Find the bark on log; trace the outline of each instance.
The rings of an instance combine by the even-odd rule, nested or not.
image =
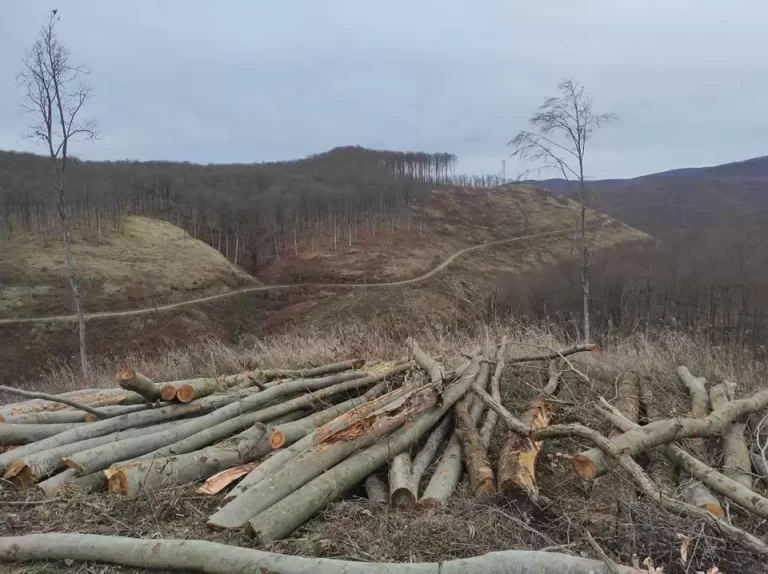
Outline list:
[[[674,467],[666,457],[657,449],[653,449],[648,452],[648,472],[661,491],[670,496],[674,495],[676,488],[676,473]],[[647,422],[657,421],[662,419],[661,413],[655,400],[652,388],[652,379],[645,377],[640,381],[640,390],[641,400],[645,408]]]
[[[689,475],[685,469],[681,469],[679,479],[681,487],[681,497],[685,502],[704,509],[717,516],[724,516],[724,511],[717,499],[704,484]],[[688,390],[692,401],[690,413],[691,418],[704,419],[709,413],[709,396],[705,388],[706,378],[693,376],[686,367],[680,366],[677,370],[678,377]],[[685,441],[687,447],[698,459],[704,459],[706,455],[705,444],[703,438],[693,438]]]
[[[293,556],[200,540],[144,539],[86,534],[47,533],[0,538],[0,560],[7,562],[28,562],[44,560],[72,560],[109,563],[144,569],[169,569],[222,574],[253,572],[292,574],[397,574],[524,574],[610,574],[606,565],[599,561],[557,553],[514,550],[491,553],[475,557],[431,563],[373,563]],[[638,570],[620,566],[622,574],[639,574]]]
[[[217,379],[206,378],[204,379],[192,379],[176,388],[175,399],[182,403],[188,403],[195,399],[201,398],[219,392],[225,392],[228,387],[221,381]]]
[[[744,415],[758,411],[768,406],[768,388],[748,398],[731,401],[702,419],[688,418],[676,418],[657,421],[622,434],[613,441],[616,446],[631,457],[665,443],[678,441],[686,438],[712,436],[718,435],[734,420]],[[605,473],[616,466],[616,462],[606,456],[601,449],[595,448],[575,455],[572,462],[574,469],[579,476],[593,478]]]
[[[371,474],[366,479],[364,484],[368,500],[373,503],[385,504],[389,502],[389,493],[387,485],[375,474]]]
[[[676,443],[660,445],[657,450],[665,455],[676,465],[686,470],[690,474],[707,485],[713,490],[731,500],[746,510],[764,518],[768,518],[768,500],[746,487],[714,469],[690,454]],[[597,409],[616,426],[624,430],[628,430],[637,426],[629,421],[607,404],[607,410]]]
[[[745,440],[745,424],[738,422],[734,422],[726,426],[722,434],[723,458],[723,473],[746,488],[752,489],[753,479],[751,472],[751,464],[750,453]],[[734,398],[735,385],[720,384],[713,387],[710,391],[710,398],[713,409],[723,406],[730,400]]]
[[[512,434],[505,444],[500,455],[498,466],[498,491],[508,497],[513,497],[523,494],[535,502],[539,500],[539,491],[535,476],[535,469],[538,458],[543,445],[543,441],[534,441],[527,436]],[[554,413],[544,399],[538,398],[533,400],[520,420],[529,431],[539,430],[549,426],[554,417]]]
[[[13,461],[26,456],[60,446],[91,438],[105,435],[123,429],[149,425],[179,418],[187,415],[199,413],[205,409],[206,405],[201,402],[184,405],[174,405],[157,409],[152,409],[115,417],[70,429],[46,439],[26,445],[9,453],[0,454],[0,470],[5,470]]]
[[[504,336],[495,354],[495,361],[496,363],[494,373],[491,379],[490,388],[490,396],[499,403],[501,403],[500,383],[505,365],[505,357],[507,341],[506,335]],[[498,419],[498,414],[493,410],[489,408],[484,422],[480,432],[483,445],[487,452]]]
[[[720,535],[750,550],[763,554],[768,556],[768,543],[753,535],[733,525],[729,522],[695,506],[676,500],[665,495],[660,491],[637,462],[608,439],[595,431],[579,424],[570,424],[566,425],[554,425],[533,433],[532,440],[543,440],[559,437],[576,437],[591,441],[615,460],[626,470],[647,497],[666,509],[675,514],[701,520],[715,531],[715,535]]]
[[[440,395],[435,385],[430,384],[413,390],[402,398],[386,405],[367,417],[356,419],[344,429],[329,435],[324,430],[328,425],[318,429],[318,435],[324,438],[293,458],[279,470],[255,484],[212,516],[207,525],[217,528],[234,528],[245,525],[251,517],[266,509],[339,462],[390,433],[418,414],[429,409],[437,403]],[[460,381],[445,388],[443,400],[448,400],[449,389],[454,397],[457,388],[466,393],[466,387]],[[371,473],[373,469],[360,478],[361,480]],[[314,433],[305,438],[312,440]],[[303,443],[304,439],[293,446]]]
[[[161,391],[162,385],[158,385],[147,377],[127,367],[119,370],[116,375],[116,380],[121,387],[125,389],[136,393],[140,395],[148,402],[153,403],[162,399]]]
[[[329,427],[342,428],[337,419],[342,420],[349,426],[355,419],[348,416],[342,417],[353,411],[357,413],[357,417],[362,417],[369,412],[364,409],[370,408],[374,398],[380,396],[387,388],[387,383],[383,382],[371,389],[361,397],[346,402],[296,422],[296,426],[290,425],[279,426],[274,429],[270,438],[270,446],[274,448],[291,444],[290,446],[276,452],[253,470],[225,497],[224,502],[229,502],[238,497],[249,488],[262,480],[268,475],[277,471],[301,452],[312,446],[318,440],[321,430]]]
[[[85,404],[66,397],[44,393],[26,391],[2,385],[0,385],[0,391],[29,398],[40,399],[51,402],[55,402],[90,413],[100,419],[107,418],[102,412]]]
[[[389,494],[390,503],[393,507],[400,508],[414,508],[416,501],[416,495],[412,487],[411,472],[411,459],[410,452],[406,451],[400,453],[394,457],[390,464],[389,475]]]
[[[265,425],[258,423],[243,432],[217,444],[204,449],[181,455],[166,457],[155,457],[113,467],[104,472],[110,492],[125,495],[133,495],[142,490],[150,491],[199,481],[235,464],[248,462],[270,450],[268,438],[265,434]]]
[[[469,394],[464,398],[458,401],[455,410],[457,419],[456,432],[459,439],[463,456],[463,461],[467,471],[471,492],[476,497],[494,494],[496,490],[496,481],[487,452],[477,428],[477,420],[470,415],[467,398],[475,400],[473,395]]]
[[[760,451],[751,451],[751,458],[756,472],[761,479],[768,484],[768,462]]]
[[[582,352],[597,352],[600,350],[598,345],[590,344],[580,344],[558,351],[553,351],[549,353],[538,355],[515,357],[507,359],[507,363],[514,363],[556,359]]]
[[[63,457],[101,445],[127,438],[143,436],[151,432],[157,432],[170,428],[179,423],[169,422],[160,425],[152,426],[151,430],[146,428],[130,429],[64,445],[16,459],[10,464],[3,478],[10,481],[19,487],[26,488],[42,478],[64,467]]]
[[[306,484],[249,521],[250,529],[263,540],[275,540],[283,537],[291,532],[349,487],[358,483],[389,460],[415,443],[439,421],[468,390],[475,380],[479,369],[478,360],[473,360],[460,379],[444,389],[443,402],[422,413],[390,436],[358,452]]]
[[[353,359],[321,366],[303,369],[266,369],[258,370],[255,362],[246,363],[247,368],[253,368],[252,374],[263,381],[267,381],[279,378],[307,378],[353,370],[359,370],[365,366],[365,360],[361,359]]]
[[[82,423],[65,423],[43,424],[11,424],[5,423],[0,425],[0,446],[7,446],[24,445],[45,439],[82,425]]]
[[[421,449],[413,461],[411,469],[411,489],[415,493],[418,501],[418,496],[421,479],[436,455],[441,445],[453,430],[453,419],[451,415],[447,413],[433,430],[424,443]]]
[[[93,407],[102,403],[106,404],[110,401],[114,401],[109,404],[136,404],[136,402],[143,402],[141,398],[120,388],[95,389],[91,388],[52,395],[58,398],[66,398]],[[29,400],[0,406],[0,416],[29,414],[39,412],[54,411],[66,409],[69,407],[61,402],[54,402],[44,399],[31,399]]]
[[[19,424],[53,424],[87,422],[94,422],[98,419],[93,415],[85,411],[66,409],[67,410],[48,411],[17,415],[9,415],[4,417],[0,417],[0,422],[4,423]],[[100,407],[99,411],[104,414],[106,419],[112,417],[148,409],[151,406],[144,404],[138,405],[121,405]]]
[[[454,430],[419,503],[422,506],[433,506],[445,502],[450,497],[457,487],[461,479],[463,467],[461,455],[462,451],[458,430]],[[476,426],[483,409],[483,402],[469,393],[459,400],[467,401],[469,413]],[[477,376],[471,388],[477,388],[484,391],[487,386],[490,378],[490,365],[484,361],[477,372]]]

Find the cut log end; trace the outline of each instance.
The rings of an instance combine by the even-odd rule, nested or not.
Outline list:
[[[497,487],[495,477],[492,472],[490,476],[483,476],[475,487],[473,493],[475,497],[491,496],[497,492]]]
[[[108,469],[103,472],[107,481],[108,492],[121,495],[127,495],[128,489],[127,478],[125,472],[119,469]]]
[[[161,398],[165,401],[172,401],[176,399],[177,393],[177,389],[173,385],[167,384],[162,387],[160,393],[161,391]]]
[[[573,469],[578,476],[585,478],[596,478],[598,474],[596,465],[594,463],[590,458],[583,453],[579,453],[572,458],[572,465]]]
[[[413,492],[407,488],[398,488],[391,494],[390,499],[392,506],[401,509],[413,509],[416,505],[416,500]]]
[[[83,467],[80,465],[75,461],[68,457],[63,457],[62,460],[66,466],[77,471],[79,473],[83,473]]]
[[[281,430],[278,429],[273,432],[270,437],[270,445],[272,449],[276,449],[280,448],[285,444],[286,440],[285,433]]]
[[[366,362],[365,360],[361,359],[353,360],[352,367],[354,370],[358,370],[365,366]]]
[[[90,413],[86,413],[83,420],[87,423],[91,423],[100,420],[99,418],[94,415]]]
[[[128,367],[124,367],[119,370],[116,375],[116,380],[119,382],[124,382],[133,380],[135,378],[136,374],[134,370]]]
[[[32,488],[35,484],[35,477],[33,477],[31,470],[24,464],[21,469],[17,470],[11,477],[5,477],[5,480],[7,480],[17,488],[24,489]]]
[[[188,384],[184,384],[177,389],[175,398],[180,402],[185,403],[191,402],[195,397],[195,390],[193,386]]]
[[[711,514],[718,517],[724,517],[724,511],[722,507],[718,504],[709,503],[702,506],[707,511]]]

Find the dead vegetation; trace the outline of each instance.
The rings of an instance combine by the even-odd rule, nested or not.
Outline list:
[[[727,539],[706,519],[676,516],[643,495],[625,470],[619,468],[594,480],[579,477],[571,468],[571,456],[592,446],[578,437],[544,439],[535,472],[539,497],[496,494],[474,498],[465,479],[447,501],[427,508],[410,509],[369,502],[361,481],[286,538],[271,542],[254,540],[242,529],[209,530],[204,523],[229,494],[199,495],[191,485],[140,491],[126,497],[97,493],[59,501],[4,488],[0,508],[5,518],[4,535],[32,532],[85,532],[147,538],[201,538],[285,553],[371,562],[415,562],[467,557],[507,548],[547,549],[560,553],[598,557],[583,534],[589,531],[616,564],[642,564],[645,559],[668,572],[704,572],[716,565],[722,571],[766,572],[760,556]],[[597,415],[595,404],[601,395],[611,404],[619,406],[621,380],[629,373],[642,373],[641,382],[652,386],[653,410],[639,400],[638,421],[644,425],[651,410],[660,418],[688,415],[691,397],[677,375],[677,367],[686,364],[695,375],[707,377],[709,387],[723,380],[738,381],[737,400],[761,390],[766,366],[738,353],[706,347],[675,333],[657,333],[654,338],[637,337],[595,354],[569,356],[553,366],[546,361],[517,363],[513,359],[562,349],[557,334],[498,326],[480,328],[438,336],[433,332],[418,333],[423,347],[449,369],[462,366],[462,352],[493,354],[496,342],[504,335],[508,337],[507,363],[500,381],[501,403],[517,417],[522,417],[527,404],[539,396],[555,374],[559,375],[559,394],[548,401],[557,413],[556,426],[583,423],[607,436],[618,436],[608,421]],[[300,337],[284,335],[234,348],[210,344],[195,351],[169,353],[164,361],[153,364],[134,358],[135,369],[158,381],[164,372],[174,378],[203,373],[214,364],[218,373],[238,373],[248,361],[264,370],[280,365],[297,367],[327,363],[341,356],[402,356],[402,341],[375,326]],[[763,520],[716,491],[730,524],[765,542],[768,529]],[[490,441],[489,458],[495,471],[507,437],[513,437],[499,421]],[[709,466],[722,469],[720,440],[714,437],[704,439],[704,451],[696,454]],[[428,467],[419,489],[420,495],[436,472],[441,455]],[[635,459],[650,472],[651,452],[643,452]],[[746,442],[751,445],[756,426],[747,420]],[[758,480],[752,482],[755,495],[764,492],[765,485]],[[103,379],[90,382],[88,386],[103,386]],[[106,373],[115,366],[103,364]],[[672,487],[683,490],[684,482]]]

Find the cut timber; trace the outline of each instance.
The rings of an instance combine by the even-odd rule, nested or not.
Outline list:
[[[413,461],[411,469],[411,490],[418,495],[421,479],[437,453],[441,445],[453,430],[453,420],[451,414],[446,414],[443,418],[433,430],[424,443],[421,449]]]
[[[752,482],[750,453],[745,440],[745,424],[738,422],[734,422],[726,426],[722,434],[723,454],[723,470],[724,474],[748,489],[752,489]],[[735,385],[729,384],[719,384],[710,389],[710,398],[713,409],[725,405],[730,399],[734,398]]]
[[[193,379],[177,387],[175,395],[176,400],[183,403],[188,403],[195,399],[204,397],[214,393],[226,391],[227,387],[223,382],[217,379],[206,378],[208,379]]]
[[[717,516],[723,516],[724,512],[717,499],[703,483],[689,476],[684,468],[680,470],[679,482],[681,486],[681,497],[685,502],[704,509]],[[678,377],[688,390],[692,401],[690,414],[691,418],[704,419],[709,413],[709,396],[705,388],[706,378],[693,376],[686,367],[680,366],[677,371]],[[700,438],[693,438],[686,441],[686,446],[699,459],[705,458],[706,451],[704,440]]]
[[[390,436],[360,451],[328,470],[256,516],[249,521],[250,529],[263,541],[280,539],[294,530],[347,489],[357,484],[396,455],[412,446],[442,418],[469,389],[475,380],[479,369],[478,360],[473,360],[460,379],[444,388],[443,401],[417,416]]]
[[[389,477],[390,502],[393,507],[400,508],[414,508],[416,501],[416,494],[412,488],[411,473],[411,458],[410,454],[407,450],[395,456],[390,464]]]
[[[265,435],[265,428],[263,424],[258,423],[249,429],[222,442],[199,451],[168,457],[160,457],[140,460],[109,469],[104,474],[107,479],[110,492],[126,495],[133,495],[142,490],[154,490],[196,482],[236,464],[247,462],[269,451],[268,439]]]
[[[78,423],[27,424],[11,424],[5,423],[0,425],[0,446],[7,446],[24,445],[45,439],[61,433],[67,430],[82,426]]]
[[[213,495],[218,493],[225,489],[228,485],[251,472],[259,463],[253,462],[248,463],[229,468],[214,475],[207,479],[202,487],[196,491],[201,494]]]
[[[457,402],[455,409],[457,420],[457,427],[456,431],[460,444],[472,494],[478,496],[490,495],[496,492],[496,479],[480,435],[477,428],[477,420],[470,415],[467,399],[476,400],[473,395],[468,393],[466,397]]]
[[[490,386],[490,396],[499,403],[501,403],[500,383],[505,365],[505,358],[507,339],[505,335],[496,351],[495,358],[496,363]],[[480,432],[484,448],[487,452],[498,418],[498,413],[489,408],[484,422]]]
[[[522,494],[534,501],[538,500],[539,492],[535,476],[535,467],[543,445],[542,441],[535,441],[526,436],[512,434],[505,444],[499,457],[498,470],[498,491],[508,497],[513,497]],[[521,418],[521,422],[531,431],[542,429],[550,425],[554,417],[553,412],[546,401],[541,398],[537,398],[532,401],[524,414]]]
[[[153,403],[158,401],[162,398],[160,390],[161,386],[155,383],[147,377],[127,367],[119,370],[116,375],[116,380],[121,387],[127,390],[132,391],[142,396],[148,402]]]
[[[307,378],[353,370],[357,370],[362,369],[365,365],[365,360],[361,359],[353,359],[321,366],[302,369],[272,369],[256,370],[257,364],[255,361],[251,361],[246,364],[247,367],[256,369],[251,372],[253,376],[263,381],[267,381],[278,378]]]
[[[613,440],[614,445],[631,457],[651,449],[661,444],[694,437],[716,436],[722,432],[728,424],[740,417],[763,409],[768,406],[768,388],[746,399],[734,400],[715,410],[703,419],[689,418],[677,418],[656,421],[624,433]],[[579,476],[593,478],[602,474],[615,467],[616,463],[599,448],[594,448],[575,455],[572,462],[575,471]]]
[[[94,422],[99,419],[86,411],[66,409],[67,410],[48,411],[17,415],[9,415],[0,418],[0,422],[16,424],[52,424],[87,422]],[[99,411],[107,418],[129,413],[136,412],[150,408],[148,404],[141,404],[139,405],[120,405],[100,407]]]
[[[352,411],[317,430],[322,439],[318,442],[310,442],[311,447],[296,455],[277,471],[266,476],[209,518],[208,525],[217,528],[235,528],[245,525],[251,517],[266,509],[349,456],[375,442],[395,430],[420,413],[433,407],[440,397],[439,389],[430,384],[415,389],[398,400],[387,404],[370,415],[360,418],[351,418],[352,422],[339,431],[329,434],[323,431],[340,419],[347,420]],[[461,380],[445,388],[442,400],[447,401],[449,389],[455,394],[457,388],[466,392],[467,385],[463,385]],[[383,461],[362,476],[360,480],[382,465]],[[313,440],[313,435],[309,435],[294,445],[299,445],[306,439]]]
[[[461,456],[461,446],[457,429],[455,430],[450,439],[425,490],[422,498],[419,502],[420,506],[434,506],[448,500],[458,485],[462,475],[463,466]],[[469,393],[460,399],[467,402],[470,417],[475,425],[482,413],[484,403]],[[473,387],[485,390],[489,382],[490,376],[490,367],[487,362],[483,362],[478,371]]]
[[[59,403],[76,409],[85,411],[95,416],[100,419],[106,418],[106,416],[98,410],[91,407],[85,404],[66,397],[44,393],[26,391],[2,385],[0,385],[0,391],[25,397],[36,399],[42,399],[46,401]],[[12,410],[12,414],[22,414],[16,413]]]
[[[367,497],[370,502],[384,504],[389,503],[389,495],[387,485],[375,474],[370,474],[365,480],[364,486],[365,486]]]
[[[445,379],[446,373],[444,365],[428,356],[418,345],[414,339],[409,337],[406,344],[415,361],[428,375],[431,383],[438,385]]]
[[[0,454],[0,470],[6,469],[13,461],[38,452],[79,441],[104,435],[128,428],[144,426],[179,418],[186,415],[199,413],[203,409],[203,405],[194,403],[186,405],[175,405],[127,414],[80,426],[62,432],[49,438],[26,445],[9,453]]]
[[[98,446],[126,438],[136,437],[170,428],[178,423],[170,422],[154,426],[150,430],[146,428],[130,429],[64,445],[26,456],[13,461],[8,468],[3,478],[12,482],[17,486],[26,488],[37,481],[64,467],[63,457]]]
[[[657,449],[648,452],[648,471],[651,477],[662,492],[670,496],[674,494],[676,490],[676,473],[674,468],[668,459]],[[653,380],[646,376],[640,383],[640,394],[642,403],[645,408],[647,422],[657,421],[662,418],[658,405],[656,404],[652,388]],[[627,429],[621,429],[626,432]]]
[[[547,360],[557,359],[577,353],[584,352],[598,352],[600,349],[598,345],[590,344],[580,344],[559,351],[555,350],[549,353],[539,355],[516,357],[508,359],[506,360],[510,363],[527,362]]]
[[[723,495],[745,509],[763,518],[768,518],[768,499],[758,495],[750,489],[733,480],[725,475],[718,472],[693,456],[676,444],[666,444],[656,448],[678,466],[685,469],[690,474],[707,485],[713,490]],[[603,415],[615,425],[623,430],[628,430],[637,426],[629,421],[608,404],[607,411],[597,408]]]
[[[178,539],[144,539],[86,534],[47,533],[0,538],[0,560],[7,562],[28,562],[46,560],[74,560],[117,564],[142,569],[181,570],[214,574],[252,573],[309,574],[459,574],[531,574],[610,574],[608,568],[600,561],[557,553],[516,550],[496,552],[474,557],[429,563],[376,563],[293,556],[200,540]],[[638,570],[619,566],[621,574],[639,574]]]

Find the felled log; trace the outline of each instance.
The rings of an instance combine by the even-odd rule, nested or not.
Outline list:
[[[680,470],[681,497],[688,503],[706,510],[717,516],[723,516],[724,512],[718,500],[704,484],[689,475],[684,468]],[[693,376],[686,367],[682,366],[677,369],[678,377],[688,390],[691,396],[692,403],[690,413],[691,418],[704,419],[709,413],[709,397],[705,387],[706,379]],[[686,446],[699,459],[705,458],[706,452],[703,438],[691,438],[686,441]]]
[[[717,471],[690,454],[686,450],[672,443],[659,446],[657,450],[665,455],[677,466],[684,469],[692,476],[704,483],[713,490],[723,495],[746,510],[764,518],[768,518],[768,500],[736,481]],[[625,418],[608,404],[607,410],[597,409],[616,426],[624,430],[628,430],[637,426]]]
[[[495,355],[495,361],[496,363],[494,373],[491,379],[490,388],[490,396],[496,401],[501,403],[500,382],[506,362],[505,358],[507,339],[504,335]],[[487,452],[498,418],[498,414],[493,410],[489,408],[480,433],[484,447]]]
[[[293,556],[200,540],[176,539],[144,539],[86,534],[47,533],[0,538],[0,560],[7,562],[28,562],[44,560],[72,560],[109,563],[144,569],[170,569],[203,572],[210,574],[231,574],[235,572],[272,572],[284,574],[334,574],[341,572],[348,574],[478,574],[491,573],[522,574],[534,572],[541,574],[610,574],[603,562],[559,553],[512,550],[491,553],[475,557],[431,563],[376,563]],[[621,574],[639,573],[634,569],[619,566]]]
[[[405,451],[395,456],[390,464],[389,475],[389,495],[390,503],[393,507],[400,508],[414,508],[416,501],[416,494],[412,488],[411,471],[411,459],[410,452]]]
[[[420,506],[432,506],[442,503],[447,500],[455,490],[461,478],[463,467],[461,454],[462,450],[458,433],[455,429],[419,502]],[[467,402],[469,414],[475,426],[482,413],[483,403],[470,393],[460,399]],[[490,377],[490,365],[484,361],[477,372],[477,376],[473,386],[483,390],[487,387]]]
[[[370,474],[365,480],[364,486],[366,491],[367,497],[370,502],[385,504],[389,502],[389,494],[387,486],[376,474]]]
[[[419,486],[421,479],[437,453],[441,445],[453,430],[453,417],[447,413],[433,430],[424,443],[421,449],[413,460],[411,467],[411,482],[410,489],[415,493],[418,501]]]
[[[166,457],[155,457],[121,465],[107,470],[105,474],[110,492],[126,495],[133,495],[142,490],[150,490],[196,482],[236,464],[247,462],[269,451],[268,439],[265,435],[265,425],[257,423],[250,428],[226,440],[204,449],[185,454]]]
[[[555,350],[541,355],[537,355],[508,358],[507,363],[513,363],[539,361],[556,359],[582,352],[596,352],[600,350],[598,345],[592,344],[580,344],[559,351]]]
[[[16,415],[8,415],[0,418],[0,423],[21,424],[53,424],[87,422],[94,422],[99,419],[86,411],[69,409],[64,410],[47,411]],[[112,417],[148,409],[151,405],[143,404],[136,405],[120,405],[99,407],[99,411],[107,418]]]
[[[178,418],[203,411],[206,405],[192,403],[185,405],[174,405],[157,409],[147,410],[115,417],[73,428],[43,440],[25,445],[12,452],[0,454],[0,470],[5,470],[13,461],[35,453],[78,441],[105,435],[123,429],[149,425]]]
[[[723,456],[723,473],[730,478],[748,489],[752,489],[753,478],[752,480],[750,453],[745,440],[745,425],[740,422],[734,422],[726,426],[722,434]],[[710,398],[713,409],[723,406],[734,397],[735,384],[720,384],[710,388]]]
[[[379,441],[356,453],[320,475],[250,519],[248,523],[253,533],[263,541],[274,540],[284,537],[311,517],[326,504],[339,496],[342,492],[361,481],[392,458],[415,443],[439,421],[468,390],[475,380],[479,369],[478,360],[473,360],[460,379],[444,388],[443,401],[418,415],[405,425],[384,440]]]
[[[146,435],[150,432],[156,432],[170,428],[177,423],[169,422],[153,426],[151,431],[146,428],[130,429],[64,445],[18,458],[10,464],[3,478],[10,481],[19,487],[27,488],[37,481],[64,467],[63,457],[95,447],[122,439]]]
[[[430,384],[413,390],[400,399],[387,404],[382,408],[365,417],[355,419],[343,429],[329,435],[320,429],[318,435],[324,437],[308,450],[300,453],[289,461],[279,470],[255,484],[208,519],[208,525],[215,528],[234,528],[245,525],[251,517],[266,509],[344,459],[390,433],[415,416],[435,405],[440,397],[439,390]],[[444,399],[449,390],[459,385],[453,384],[446,388]],[[352,412],[338,418],[346,421]],[[365,478],[374,468],[359,479]]]
[[[499,458],[498,469],[498,491],[508,497],[512,497],[522,494],[534,501],[538,501],[539,491],[535,476],[535,469],[538,458],[543,445],[543,441],[535,441],[528,437],[512,434],[505,443]],[[554,418],[554,413],[544,398],[539,397],[531,402],[520,420],[531,431],[547,428]]]
[[[109,404],[136,404],[144,400],[131,392],[127,392],[121,388],[95,389],[91,388],[51,395],[59,399],[69,399],[81,404],[85,404],[91,407],[102,406]],[[17,403],[13,403],[0,406],[0,416],[29,414],[39,412],[46,412],[67,409],[69,406],[57,400],[56,402],[40,398],[42,399],[32,399]]]
[[[477,428],[477,419],[471,416],[468,406],[469,401],[462,399],[457,402],[455,409],[457,420],[456,430],[460,444],[472,494],[476,496],[492,495],[496,490],[496,481],[487,452]],[[474,401],[474,395],[467,394]],[[482,406],[482,401],[478,401]]]
[[[320,366],[303,369],[257,369],[258,365],[255,361],[246,361],[245,367],[253,369],[252,373],[265,381],[280,378],[307,378],[352,370],[357,370],[365,367],[365,360],[361,359],[353,359]]]
[[[193,379],[179,386],[176,390],[175,399],[182,403],[188,403],[195,399],[204,397],[214,393],[226,391],[227,386],[217,379],[206,378],[208,379]]]
[[[51,394],[27,391],[6,386],[0,384],[0,391],[25,397],[58,403],[87,412],[101,419],[106,417],[103,413],[81,402],[76,401],[69,398]]]
[[[81,423],[63,423],[41,424],[13,424],[5,423],[0,425],[0,446],[17,445],[24,445],[45,439],[61,433],[67,430],[75,428],[81,425]]]
[[[703,419],[691,418],[678,418],[656,421],[649,424],[629,431],[617,437],[611,442],[629,456],[635,456],[661,444],[678,441],[687,438],[713,436],[719,435],[732,420],[768,407],[768,388],[746,399],[734,400],[715,410]],[[615,467],[616,462],[605,455],[601,449],[594,448],[575,455],[572,462],[575,471],[579,476],[593,478],[602,474]]]
[[[160,391],[161,387],[147,377],[129,368],[126,367],[119,370],[116,375],[116,380],[121,387],[125,389],[136,393],[140,395],[148,402],[153,403],[161,400],[162,396]]]
[[[676,475],[674,467],[666,457],[657,449],[651,449],[648,453],[648,471],[651,477],[662,492],[670,496],[674,495],[676,488]],[[657,421],[663,419],[655,399],[652,387],[652,380],[646,376],[640,382],[640,392],[641,400],[645,410],[647,422]],[[622,429],[626,431],[630,429]]]

